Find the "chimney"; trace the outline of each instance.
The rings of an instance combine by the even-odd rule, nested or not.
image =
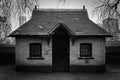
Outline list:
[[[84,4],[83,9],[84,11],[86,9]]]
[[[35,11],[37,9],[37,5],[35,5]]]

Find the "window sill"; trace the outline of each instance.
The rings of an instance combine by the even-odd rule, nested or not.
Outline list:
[[[80,57],[77,59],[95,59],[92,57]]]
[[[27,59],[35,59],[33,60],[40,59],[45,59],[42,57],[30,57]]]

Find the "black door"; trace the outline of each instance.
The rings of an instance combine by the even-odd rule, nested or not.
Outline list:
[[[52,60],[53,58],[52,63],[52,67],[53,71],[58,72],[62,72],[60,71],[64,72],[69,71],[69,36],[65,30],[61,28],[60,29],[56,31],[56,32],[52,37],[52,46],[53,52],[52,56],[53,54]]]

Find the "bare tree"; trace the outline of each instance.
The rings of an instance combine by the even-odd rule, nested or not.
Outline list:
[[[0,23],[0,39],[1,43],[5,40],[10,32],[11,28],[12,28],[11,23],[11,18],[12,20],[11,16],[12,14],[17,15],[15,14],[20,15],[24,12],[26,12],[26,9],[30,10],[31,12],[34,7],[34,5],[38,5],[37,2],[39,0],[1,0],[0,3],[0,12],[1,10],[0,14],[1,12]],[[2,37],[3,35],[4,32],[4,37]]]
[[[10,33],[11,27],[10,17],[11,15],[13,5],[12,4],[13,0],[1,0],[0,9],[1,13],[0,22],[0,34],[1,38],[0,36],[0,42],[3,43],[6,39],[9,33]]]
[[[108,41],[110,41],[110,44],[113,43],[111,44],[118,45],[119,43],[118,37],[119,25],[118,26],[119,23],[117,19],[120,19],[120,0],[97,0],[97,3],[95,4],[97,4],[94,10],[93,11],[94,15],[97,15],[98,17],[98,19],[101,23],[103,20],[103,25],[104,29],[106,29],[112,36],[113,34],[113,37],[105,39]]]
[[[58,0],[58,4],[57,4],[56,8],[60,7],[61,2],[62,3],[61,7],[64,7],[65,6],[66,0]]]
[[[19,14],[26,12],[26,9],[30,11],[32,11],[35,5],[38,6],[39,6],[38,2],[39,3],[38,1],[40,0],[16,0],[16,4],[15,2],[16,6],[16,11],[15,12]]]
[[[108,17],[111,18],[120,18],[120,0],[97,0],[97,4],[96,2],[97,5],[93,11],[94,14],[98,15],[98,19],[101,20],[102,20]]]
[[[4,43],[6,40],[8,35],[10,34],[11,30],[11,25],[7,24],[3,22],[0,22],[1,26],[0,24],[0,43]]]
[[[1,12],[0,22],[1,26],[0,31],[0,36],[3,32],[5,34],[5,38],[4,39],[1,38],[1,42],[2,41],[5,39],[6,39],[7,35],[8,34],[10,34],[7,32],[10,32],[12,26],[11,25],[11,18],[12,14],[16,15],[17,13],[17,16],[21,15],[21,14],[26,12],[26,10],[31,12],[29,13],[31,13],[35,5],[39,6],[38,2],[39,3],[38,1],[40,0],[0,0],[0,12],[1,10],[0,14]],[[58,0],[58,7],[61,1],[65,2],[62,4],[64,5],[66,0]],[[4,18],[6,19],[3,19]],[[5,21],[2,21],[3,20]]]

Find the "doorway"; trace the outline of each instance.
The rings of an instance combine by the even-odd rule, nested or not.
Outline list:
[[[52,68],[53,72],[65,72],[69,71],[69,36],[67,32],[63,27],[61,24],[60,26],[56,31],[52,37],[52,53],[53,51],[52,56],[53,54],[52,59]]]

